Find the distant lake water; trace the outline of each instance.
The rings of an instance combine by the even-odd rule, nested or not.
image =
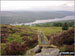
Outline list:
[[[57,18],[44,20],[36,20],[32,22],[24,23],[17,24],[19,23],[13,24],[9,24],[12,25],[29,25],[42,23],[52,22],[61,21],[66,20],[64,21],[69,20],[75,20],[75,16],[73,14],[72,16],[68,16],[61,18]]]

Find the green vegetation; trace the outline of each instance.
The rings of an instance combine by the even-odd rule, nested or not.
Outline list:
[[[49,35],[54,34],[58,32],[61,32],[62,31],[61,27],[39,27],[38,29],[44,32],[46,34],[44,35]]]
[[[46,35],[56,34],[55,33],[62,31],[61,27],[42,27],[38,29],[42,30]]]
[[[70,20],[66,21],[61,21],[53,22],[45,23],[37,24],[34,26],[43,27],[54,27],[52,26],[57,27],[63,27],[64,24],[65,26],[65,22],[68,26],[69,27],[73,27],[74,25],[74,21],[73,20]]]
[[[66,23],[65,22],[62,28],[62,30],[68,30],[69,28],[68,24]]]
[[[14,41],[24,43],[24,41],[23,41],[21,36],[18,34],[11,34],[7,39],[7,40],[9,43]]]

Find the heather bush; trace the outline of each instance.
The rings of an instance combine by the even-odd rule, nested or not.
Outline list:
[[[6,44],[6,46],[3,50],[2,55],[21,55],[25,54],[25,53],[28,48],[29,47],[24,46],[23,48],[23,46],[20,42],[16,42],[14,41],[9,44]]]
[[[29,49],[30,49],[35,46],[37,45],[37,35],[34,30],[33,31],[30,27],[22,26],[24,27],[18,26],[12,26],[8,25],[6,26],[5,24],[3,27],[2,25],[1,35],[0,33],[1,37],[1,45],[2,43],[1,47],[1,51],[2,53],[0,54],[5,55],[21,55],[25,54],[25,52]]]
[[[60,51],[72,52],[74,51],[74,44],[70,45],[63,45],[61,48],[60,46]]]
[[[74,29],[70,29],[66,31],[64,31],[62,32],[53,36],[51,36],[50,41],[50,43],[55,45],[59,47],[61,51],[74,51],[74,44],[73,46],[74,42]]]
[[[21,42],[21,43],[25,41],[22,41],[22,37],[20,35],[16,34],[11,34],[7,39],[9,43],[13,41],[20,42]]]
[[[74,29],[70,29],[70,30],[62,32],[58,34],[51,37],[51,43],[58,46],[62,46],[63,44],[68,45],[72,45],[74,42]]]

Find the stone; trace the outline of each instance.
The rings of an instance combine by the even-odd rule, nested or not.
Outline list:
[[[42,48],[42,49],[41,53],[38,53],[35,55],[32,56],[58,56],[59,54],[59,49],[55,48]]]

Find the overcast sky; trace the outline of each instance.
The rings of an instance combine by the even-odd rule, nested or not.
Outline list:
[[[1,10],[4,11],[11,11],[15,10],[13,11],[23,10],[36,11],[48,11],[55,10],[60,11],[58,10],[70,11],[74,11],[74,1],[1,1]]]

